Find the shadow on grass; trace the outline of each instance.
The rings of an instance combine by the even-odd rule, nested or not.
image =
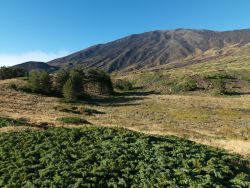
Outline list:
[[[7,117],[0,117],[0,128],[4,127],[13,126],[17,126],[15,127],[19,126],[32,127],[43,129],[46,129],[53,126],[52,124],[48,124],[47,122],[42,122],[38,124],[33,124],[29,123],[27,119],[25,118],[14,119]]]
[[[86,102],[84,103],[100,106],[111,106],[115,107],[124,106],[135,106],[140,105],[139,101],[146,99],[147,99],[147,96],[152,94],[156,94],[156,93],[152,91],[148,92],[142,91],[131,91],[127,92],[122,92],[120,93],[116,92],[113,96],[99,97],[92,97],[87,99],[83,99],[82,102]],[[134,103],[135,101],[137,103]],[[132,101],[133,103],[131,103]]]
[[[250,92],[239,92],[233,91],[229,91],[225,93],[225,95],[232,96],[245,95],[250,95]]]
[[[127,91],[129,92],[115,93],[115,96],[126,96],[124,97],[129,96],[146,96],[154,94],[160,94],[154,91]]]

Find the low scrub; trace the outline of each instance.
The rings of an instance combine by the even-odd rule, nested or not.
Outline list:
[[[0,161],[0,187],[250,187],[250,172],[248,168],[249,160],[242,158],[238,156],[229,154],[224,151],[202,145],[186,140],[171,136],[150,136],[143,134],[122,129],[95,127],[77,129],[51,128],[44,131],[25,132],[2,134],[0,138],[0,146],[1,150]]]
[[[114,87],[119,90],[122,91],[128,91],[133,89],[133,83],[131,81],[125,80],[119,80],[115,82]]]
[[[4,117],[0,117],[0,128],[10,126],[17,126],[24,125],[24,122],[20,121],[10,118]]]
[[[56,121],[59,121],[65,124],[77,124],[75,125],[84,124],[89,124],[89,122],[84,119],[76,117],[61,117],[56,119],[58,120]]]
[[[182,81],[176,82],[178,81],[170,82],[169,83],[170,87],[170,91],[173,93],[184,92],[193,91],[197,88],[197,84],[195,80],[190,77],[185,77],[180,80]]]

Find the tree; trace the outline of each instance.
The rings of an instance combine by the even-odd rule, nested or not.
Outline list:
[[[82,94],[84,90],[83,83],[85,79],[85,74],[82,68],[78,66],[77,67],[71,70],[69,74],[69,79],[71,79],[74,85],[75,90],[77,94],[77,98],[78,97]]]
[[[24,69],[16,67],[8,67],[2,66],[4,67],[0,67],[0,80],[7,79],[15,78],[17,77],[21,77],[27,75],[27,73]]]
[[[66,99],[68,101],[73,101],[77,100],[77,96],[78,96],[75,83],[74,82],[71,78],[67,80],[63,87],[63,95]]]
[[[87,82],[90,83],[94,84],[94,83],[99,86],[100,86],[100,93],[104,94],[105,93],[112,94],[113,92],[113,84],[110,77],[105,71],[98,69],[90,69],[87,74]]]
[[[39,83],[40,91],[43,93],[47,94],[51,92],[51,81],[49,73],[47,71],[43,71],[39,73]]]
[[[68,80],[66,82],[63,87],[63,96],[69,101],[74,101],[78,99],[82,94],[84,90],[83,85],[83,83],[85,79],[85,74],[83,69],[79,66],[78,66],[70,71]]]
[[[63,90],[63,87],[66,82],[69,78],[69,73],[66,71],[60,71],[54,75],[53,84],[53,88],[56,93],[61,94]]]
[[[40,92],[40,85],[39,76],[39,72],[35,71],[31,73],[29,77],[29,85],[32,92]]]

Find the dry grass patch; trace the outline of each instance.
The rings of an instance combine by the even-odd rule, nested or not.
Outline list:
[[[95,125],[119,127],[123,127],[147,133],[152,133],[164,135],[175,135],[193,140],[198,142],[221,147],[245,155],[249,155],[247,151],[238,147],[234,147],[233,142],[236,145],[240,143],[250,144],[250,95],[246,95],[237,97],[222,97],[200,96],[166,95],[159,95],[143,92],[132,93],[116,98],[108,98],[97,101],[93,101],[93,103],[78,103],[74,104],[60,102],[59,98],[40,96],[34,95],[16,91],[3,87],[9,82],[5,81],[3,85],[0,81],[0,114],[8,116],[14,119],[25,118],[30,124],[39,124],[46,121],[49,125],[62,126],[62,123],[56,119],[62,117],[70,117],[83,118]],[[60,106],[66,109],[78,110],[91,109],[103,113],[95,113],[90,116],[86,114],[78,114],[60,110]],[[72,126],[66,124],[63,126]]]

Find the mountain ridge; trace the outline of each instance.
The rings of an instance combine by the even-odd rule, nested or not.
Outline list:
[[[109,72],[138,69],[148,67],[152,67],[156,65],[166,64],[176,60],[184,58],[194,53],[198,49],[203,52],[210,49],[215,48],[221,49],[222,48],[229,44],[240,44],[242,45],[250,42],[250,29],[227,31],[198,30],[188,29],[176,29],[174,30],[156,30],[139,34],[135,34],[103,44],[98,44],[64,57],[53,60],[47,63],[50,65],[57,66],[64,68],[69,69],[79,64],[86,68],[101,68]]]
[[[246,29],[226,31],[217,31],[202,29],[187,29],[179,28],[172,30],[158,30],[135,34],[130,35],[107,43],[94,45],[64,57],[58,58],[48,62],[46,62],[49,66],[56,67],[60,69],[70,69],[78,65],[80,65],[87,69],[94,68],[98,68],[103,69],[110,73],[120,71],[129,71],[155,67],[155,66],[168,64],[175,61],[184,59],[190,55],[192,55],[199,51],[203,53],[208,50],[214,49],[219,51],[221,49],[229,45],[243,45],[250,42],[250,29]]]
[[[38,71],[45,70],[49,72],[53,72],[59,69],[58,68],[58,67],[51,66],[44,62],[33,61],[30,61],[26,62],[12,66],[15,67],[16,67],[24,69],[29,72],[34,71]]]

